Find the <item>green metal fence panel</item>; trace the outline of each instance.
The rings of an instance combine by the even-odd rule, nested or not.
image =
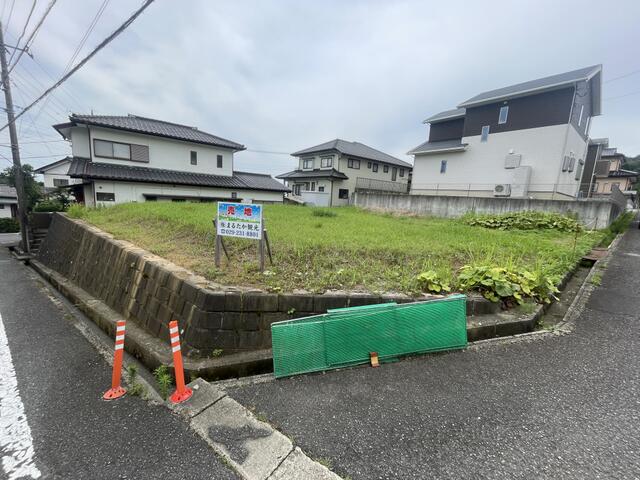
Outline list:
[[[463,347],[467,345],[466,328],[466,297],[462,295],[453,295],[448,298],[397,305],[393,303],[331,310],[326,314],[272,324],[272,345],[275,377],[280,377],[369,362],[369,353],[376,350],[381,360],[403,355]]]

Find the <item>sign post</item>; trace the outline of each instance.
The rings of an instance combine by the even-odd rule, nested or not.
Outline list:
[[[260,270],[263,271],[265,262],[265,240],[262,211],[262,205],[258,204],[248,204],[228,202],[218,202],[217,217],[215,222],[216,230],[215,259],[216,267],[220,267],[221,253],[223,247],[222,236],[259,240]]]

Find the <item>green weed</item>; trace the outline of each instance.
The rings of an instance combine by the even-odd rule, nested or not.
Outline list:
[[[155,378],[160,395],[165,401],[168,396],[169,392],[172,385],[173,380],[170,374],[167,366],[162,365],[154,370],[153,374]]]

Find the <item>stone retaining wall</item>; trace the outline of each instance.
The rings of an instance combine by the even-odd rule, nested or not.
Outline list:
[[[381,295],[341,292],[320,294],[275,294],[253,289],[223,287],[125,241],[116,240],[110,235],[81,221],[71,219],[61,214],[55,214],[37,258],[44,265],[62,275],[94,297],[101,300],[117,312],[168,343],[168,321],[178,320],[182,333],[183,351],[192,356],[208,356],[215,349],[221,349],[226,353],[271,348],[271,322],[326,312],[327,309],[381,303],[390,301],[407,302],[414,300],[404,295]],[[482,298],[470,298],[467,302],[467,314],[491,313],[500,307]]]

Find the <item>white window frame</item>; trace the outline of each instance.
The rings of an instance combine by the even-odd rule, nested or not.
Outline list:
[[[481,134],[481,141],[482,143],[486,143],[488,141],[488,137],[490,133],[490,126],[488,125],[486,125],[482,127]]]
[[[302,169],[305,170],[312,170],[313,168],[313,164],[314,158],[312,157],[310,158],[303,158],[302,161]],[[306,166],[307,162],[311,162],[311,166],[309,167]]]
[[[321,168],[332,168],[333,164],[333,156],[325,156],[321,157]]]
[[[581,105],[580,113],[578,123],[579,128],[582,124],[582,122],[584,111],[584,105]]]
[[[378,172],[379,166],[377,163],[373,163],[372,166],[372,172],[376,173]]]
[[[507,123],[509,108],[508,104],[507,106],[503,106],[500,108],[499,115],[498,124],[503,124]],[[504,113],[504,118],[503,115],[503,111]]]
[[[348,168],[355,169],[360,169],[360,161],[359,159],[355,159],[349,158],[348,161]]]

